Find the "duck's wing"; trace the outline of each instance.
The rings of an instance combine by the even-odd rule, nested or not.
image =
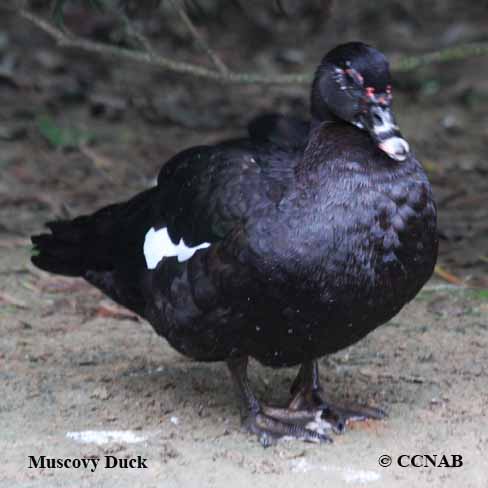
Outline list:
[[[237,290],[242,290],[248,262],[237,271],[238,265],[234,257],[239,256],[246,247],[248,236],[245,228],[248,221],[259,222],[260,215],[269,214],[279,203],[293,178],[293,161],[290,153],[243,140],[208,146],[195,147],[179,153],[164,166],[158,178],[158,185],[135,196],[126,202],[105,207],[90,215],[81,216],[69,221],[56,221],[48,224],[51,233],[34,236],[35,253],[32,260],[35,265],[45,270],[66,275],[83,277],[119,303],[148,318],[148,307],[154,300],[147,297],[161,289],[169,310],[185,310],[190,304],[168,304],[169,290],[178,283],[204,294],[212,289],[211,297],[202,301],[204,308],[218,298],[228,286],[227,280],[214,289],[209,275],[233,275],[238,281]],[[193,258],[197,258],[190,274],[182,282],[179,278]],[[193,292],[180,295],[190,300]],[[206,260],[204,251],[212,255]],[[154,319],[155,324],[165,321]]]
[[[221,240],[237,227],[270,211],[277,206],[293,180],[296,155],[293,151],[282,149],[270,144],[258,144],[248,139],[210,146],[199,146],[184,151],[173,158],[163,167],[158,177],[158,188],[163,200],[163,212],[169,235],[174,243],[182,239],[187,246],[196,246],[202,243],[211,243]]]
[[[248,125],[248,131],[251,139],[259,143],[267,142],[271,142],[279,146],[298,149],[304,149],[307,143],[311,123],[294,117],[271,113],[258,116],[251,121]]]

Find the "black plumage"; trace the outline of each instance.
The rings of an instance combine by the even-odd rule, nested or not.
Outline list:
[[[312,120],[307,122],[278,115],[264,115],[251,122],[248,138],[186,149],[167,162],[159,174],[157,185],[126,202],[106,207],[92,215],[47,224],[52,233],[32,237],[38,252],[31,260],[42,269],[71,276],[81,276],[121,304],[141,315],[180,352],[199,361],[226,361],[242,395],[244,424],[265,442],[287,434],[310,440],[328,440],[326,433],[305,427],[318,414],[340,431],[349,417],[381,416],[381,412],[369,409],[343,410],[325,403],[318,379],[316,359],[350,345],[393,317],[417,293],[432,274],[437,255],[436,210],[427,176],[399,132],[391,108],[391,87],[387,61],[381,53],[361,43],[349,43],[333,49],[321,62],[312,89]],[[273,367],[301,365],[288,410],[263,406],[253,395],[245,374],[248,356]],[[167,232],[172,242],[156,250],[149,230]],[[203,246],[186,254],[170,255],[174,245],[186,249]]]

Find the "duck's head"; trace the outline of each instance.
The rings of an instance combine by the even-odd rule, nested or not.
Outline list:
[[[312,88],[311,110],[314,122],[333,121],[338,118],[368,132],[377,146],[391,158],[398,161],[406,160],[410,150],[409,145],[402,136],[396,123],[392,108],[392,87],[388,61],[381,52],[363,43],[352,42],[335,47],[324,57],[316,73]]]

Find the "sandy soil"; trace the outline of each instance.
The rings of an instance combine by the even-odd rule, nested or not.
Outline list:
[[[477,292],[429,284],[419,297],[391,322],[375,332],[359,344],[322,361],[322,379],[334,399],[365,402],[387,408],[388,420],[354,425],[331,445],[316,445],[285,441],[264,451],[254,437],[240,431],[238,406],[225,369],[221,364],[209,365],[192,363],[169,348],[146,323],[99,316],[80,321],[83,309],[100,310],[100,296],[81,282],[60,282],[44,276],[33,279],[51,292],[32,290],[32,278],[19,271],[2,284],[2,290],[26,302],[2,310],[0,440],[0,452],[4,453],[0,478],[0,486],[46,487],[57,486],[158,486],[171,487],[284,486],[328,486],[462,486],[481,488],[486,486],[488,435],[487,417],[488,301]],[[100,465],[94,473],[80,469],[29,469],[29,456],[59,457],[102,457],[106,455],[147,458],[148,469],[102,469]],[[385,453],[395,460],[401,454],[462,454],[464,465],[459,468],[382,468],[377,459]],[[285,401],[294,370],[274,371],[252,364],[252,379],[261,397],[278,403]],[[67,433],[91,431],[130,431],[138,442],[79,443]],[[16,250],[1,258],[1,270],[22,269],[27,258],[25,251]]]
[[[44,37],[7,15],[0,20],[0,31],[6,33],[8,50],[0,44],[0,60],[14,52],[14,73],[0,80],[0,414],[0,487],[244,487],[253,486],[308,487],[488,487],[488,384],[487,380],[488,348],[488,236],[486,198],[488,123],[486,116],[488,65],[485,57],[402,76],[395,104],[402,130],[430,172],[439,204],[442,241],[440,267],[468,287],[449,285],[438,274],[402,313],[358,344],[321,361],[322,380],[333,400],[383,406],[390,416],[385,421],[354,424],[330,446],[283,441],[265,451],[251,435],[240,431],[238,404],[223,364],[196,364],[172,351],[145,323],[134,318],[81,281],[50,276],[30,267],[28,235],[41,230],[43,221],[56,216],[75,215],[127,197],[150,184],[164,160],[180,148],[239,134],[252,113],[271,108],[304,113],[307,103],[307,87],[272,88],[223,88],[158,74],[148,69],[133,70],[74,53],[62,54]],[[147,469],[41,469],[29,468],[29,455],[55,458],[146,457]],[[285,402],[295,370],[270,370],[253,363],[250,375],[260,397],[274,403]],[[402,454],[462,455],[463,467],[398,467],[397,458]],[[233,63],[232,52],[244,52],[260,70],[270,66],[276,53],[271,50],[252,58],[252,46],[238,46],[242,31],[221,42],[221,50]],[[302,71],[319,57],[319,45],[330,46],[337,30],[311,42],[303,66],[289,68]],[[456,40],[474,39],[482,19],[476,12],[460,26]],[[48,132],[51,126],[75,129],[91,140],[90,145],[65,144],[73,134]],[[440,32],[448,31],[440,19],[440,28],[420,37],[426,50]],[[407,50],[407,36],[393,23],[399,50]],[[393,458],[392,467],[381,467],[377,459],[385,453]],[[375,41],[375,34],[358,29],[353,34]],[[385,47],[389,33],[380,32],[377,41]],[[340,35],[353,37],[350,30]]]

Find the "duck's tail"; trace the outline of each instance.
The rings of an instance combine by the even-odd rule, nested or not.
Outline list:
[[[50,272],[70,276],[84,276],[89,271],[111,271],[114,267],[114,257],[125,252],[128,259],[132,253],[130,247],[132,243],[137,237],[137,228],[149,218],[157,189],[150,189],[138,195],[129,201],[108,206],[103,208],[91,215],[81,216],[71,220],[61,220],[49,222],[45,225],[50,229],[51,233],[32,236],[32,242],[34,246],[32,259],[33,265]]]
[[[33,250],[32,261],[35,266],[46,271],[67,276],[83,276],[89,270],[111,270],[110,255],[102,239],[97,238],[96,228],[92,217],[84,216],[70,221],[53,221],[46,224],[51,233],[32,236]]]
[[[82,277],[100,289],[116,301],[141,314],[143,309],[143,303],[138,290],[140,269],[144,268],[142,248],[144,236],[157,204],[158,188],[154,188],[141,193],[127,202],[111,205],[104,208],[91,215],[81,216],[74,219],[53,221],[46,224],[51,233],[32,236],[33,250],[32,261],[35,266],[49,272],[74,277]]]

